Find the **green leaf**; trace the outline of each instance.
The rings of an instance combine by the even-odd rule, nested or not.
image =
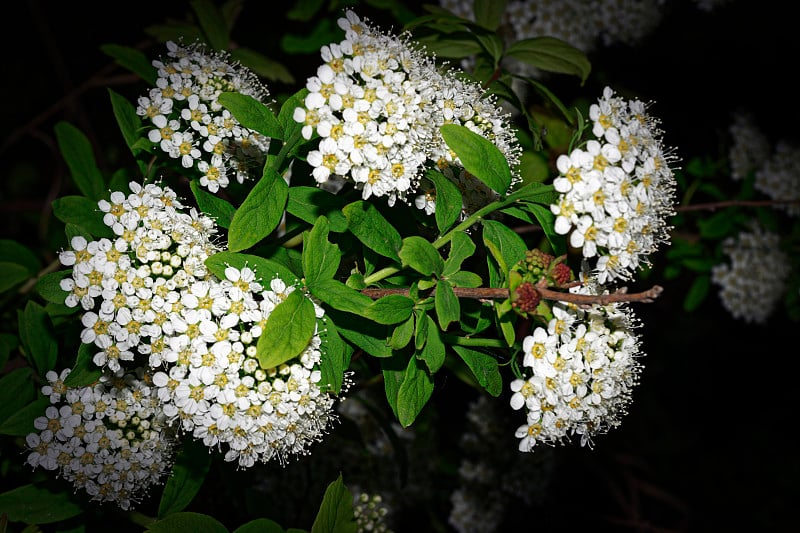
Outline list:
[[[505,225],[497,221],[491,220],[481,220],[483,228],[482,234],[483,240],[500,266],[501,270],[504,274],[508,272],[509,268],[524,258],[527,248],[526,244],[518,234]]]
[[[383,358],[388,358],[392,356],[392,351],[386,342],[389,335],[388,327],[384,325],[377,325],[364,319],[360,316],[352,315],[345,313],[344,314],[334,311],[327,312],[334,320],[341,336],[345,338],[346,340],[372,357]]]
[[[399,233],[383,216],[373,204],[363,201],[356,201],[344,207],[343,212],[348,221],[348,229],[367,247],[381,255],[400,262],[399,252],[403,245],[402,239]]]
[[[397,394],[397,412],[398,420],[403,427],[409,427],[415,420],[432,395],[434,384],[432,376],[428,373],[422,365],[425,364],[415,357],[411,357],[407,367]]]
[[[256,51],[246,47],[240,47],[231,51],[231,57],[263,78],[270,82],[278,82],[289,85],[294,85],[296,82],[294,77],[288,69],[283,64],[279,63]]]
[[[464,260],[472,256],[476,249],[476,245],[468,234],[463,232],[454,232],[450,241],[448,257],[445,261],[442,273],[442,277],[449,277],[459,271]]]
[[[60,283],[63,279],[71,275],[72,269],[58,271],[46,273],[39,278],[36,283],[35,288],[38,294],[44,299],[49,302],[59,304],[63,304],[68,293],[61,288]]]
[[[162,519],[167,516],[182,511],[193,499],[202,486],[211,463],[211,456],[207,447],[200,442],[190,439],[185,439],[175,456],[175,462],[172,469],[171,475],[167,478],[159,504],[158,513],[158,518]]]
[[[341,337],[335,324],[331,320],[327,320],[325,325],[325,329],[320,333],[322,354],[320,359],[321,381],[321,386],[327,385],[334,394],[339,394],[342,388],[344,372],[348,367],[353,350]]]
[[[296,35],[288,33],[284,33],[280,40],[280,45],[282,50],[289,54],[309,54],[313,53],[318,54],[321,47],[332,42],[339,42],[341,39],[341,31],[327,18],[320,18],[318,22],[310,32],[302,35]]]
[[[266,518],[257,518],[259,519],[252,520],[240,526],[233,531],[233,533],[287,533],[278,523]]]
[[[555,216],[548,207],[536,203],[520,202],[518,206],[513,206],[502,209],[501,212],[518,218],[532,224],[538,224],[542,229],[556,255],[563,255],[566,251],[566,240],[564,236],[556,233],[554,228]]]
[[[356,533],[357,527],[353,513],[353,497],[350,491],[344,484],[340,473],[337,479],[328,485],[311,529],[311,533]]]
[[[710,275],[699,275],[693,281],[683,301],[683,307],[685,311],[692,312],[700,306],[707,296],[710,289]]]
[[[0,239],[0,258],[6,261],[13,259],[12,263],[24,266],[31,275],[36,275],[41,268],[41,262],[33,251],[28,247],[12,239]]]
[[[736,219],[730,215],[728,211],[723,210],[719,212],[698,220],[697,222],[701,237],[716,240],[721,239],[733,232],[736,227]]]
[[[33,400],[36,396],[37,391],[34,387],[31,369],[27,367],[22,367],[11,371],[0,379],[0,423],[5,422],[8,418]]]
[[[341,253],[338,246],[328,241],[329,227],[328,219],[320,215],[309,232],[304,233],[302,259],[304,278],[308,284],[313,284],[318,281],[332,279],[337,272],[341,258]]]
[[[73,497],[69,491],[54,492],[44,487],[33,484],[27,484],[0,494],[0,510],[7,515],[7,520],[11,522],[20,522],[30,524],[48,524],[65,520],[77,516],[83,512],[79,503]]]
[[[19,340],[15,335],[8,333],[0,333],[0,368],[4,368],[10,356],[12,350],[15,350],[19,345]]]
[[[341,232],[346,231],[348,222],[341,211],[344,204],[340,197],[318,187],[302,186],[293,186],[289,188],[288,202],[286,208],[287,212],[308,223],[313,225],[319,216],[323,216],[327,218],[330,224],[330,231]]]
[[[113,238],[114,236],[112,229],[103,223],[103,214],[99,209],[97,202],[91,200],[83,196],[76,196],[68,195],[56,199],[52,202],[53,212],[57,219],[65,223],[73,224],[91,232],[92,236],[99,238]]]
[[[316,318],[314,304],[298,289],[292,292],[279,304],[275,307],[268,317],[257,343],[257,358],[262,368],[267,369],[275,367],[298,356],[307,348],[316,328]]]
[[[415,308],[414,311],[415,325],[413,334],[414,336],[415,342],[414,346],[416,350],[420,350],[425,345],[428,335],[429,324],[428,319],[427,310],[419,308]]]
[[[414,333],[414,323],[415,323],[413,315],[405,321],[396,326],[388,342],[390,347],[396,350],[400,350],[409,344]]]
[[[436,286],[435,293],[435,307],[440,327],[444,332],[448,327],[452,322],[458,322],[460,315],[460,306],[458,298],[455,295],[452,287],[448,281],[444,280],[439,280]]]
[[[480,287],[483,282],[480,276],[474,273],[466,271],[459,271],[443,278],[450,282],[453,287],[464,287],[473,288]]]
[[[338,310],[349,312],[358,315],[362,315],[368,307],[372,305],[373,301],[371,298],[335,279],[322,279],[312,284],[308,284],[308,288],[312,295],[318,298],[323,302]]]
[[[271,109],[264,103],[249,95],[236,92],[223,92],[218,97],[219,103],[229,110],[242,126],[249,129],[271,138],[279,139],[283,139],[283,131]]]
[[[583,84],[587,79],[591,71],[591,64],[584,53],[579,49],[560,39],[548,36],[525,39],[512,43],[506,50],[505,55],[545,71],[578,76]]]
[[[96,163],[92,146],[87,137],[76,127],[65,121],[60,121],[54,127],[59,148],[70,170],[73,180],[82,194],[92,200],[99,200],[106,194],[106,184]]]
[[[430,316],[426,316],[428,334],[424,345],[421,350],[417,352],[416,357],[425,362],[431,375],[437,373],[444,363],[446,355],[446,351],[445,346],[441,339],[440,331],[435,322]]]
[[[407,266],[426,276],[439,276],[442,272],[444,263],[437,249],[428,241],[422,237],[418,236],[411,236],[402,240],[402,246],[398,254],[404,267]]]
[[[458,156],[465,169],[492,189],[500,194],[504,194],[508,189],[511,183],[511,172],[508,162],[502,152],[490,141],[464,126],[453,124],[444,124],[440,129],[445,142]]]
[[[102,374],[102,370],[93,362],[93,357],[97,350],[94,344],[86,344],[82,343],[79,348],[75,361],[71,367],[71,370],[64,382],[68,387],[76,388],[83,387],[96,383]]]
[[[136,74],[150,86],[155,86],[158,78],[158,73],[156,68],[152,65],[151,61],[145,53],[141,51],[131,47],[114,44],[105,44],[100,46],[100,50],[107,55],[115,59],[118,64]]]
[[[21,339],[29,360],[37,371],[38,375],[43,376],[48,371],[55,367],[58,350],[57,344],[53,336],[53,327],[50,319],[42,306],[33,301],[29,300],[20,315],[19,331]]]
[[[502,391],[502,379],[496,359],[489,355],[479,351],[463,347],[464,346],[453,345],[452,347],[467,365],[480,385],[491,395],[495,397],[499,396]]]
[[[297,148],[306,142],[301,133],[304,125],[294,120],[294,112],[297,107],[304,107],[304,101],[305,97],[308,93],[308,89],[302,88],[296,93],[284,101],[278,115],[278,121],[284,134],[283,138],[286,145],[281,149],[288,155],[292,155]]]
[[[474,0],[473,7],[474,19],[478,24],[487,29],[493,31],[497,29],[505,12],[507,2],[504,0]]]
[[[453,33],[447,37],[435,36],[427,36],[417,39],[420,45],[424,46],[427,52],[441,58],[462,58],[481,53],[483,50],[482,46],[477,42],[474,35],[465,32]]]
[[[146,531],[157,533],[228,533],[229,531],[223,524],[211,516],[199,513],[191,512],[181,512],[170,515],[147,526]]]
[[[251,247],[258,243],[275,229],[282,219],[288,196],[288,183],[272,168],[265,166],[262,178],[252,189],[234,215],[230,226],[228,241],[228,247],[230,251],[237,252]]]
[[[255,255],[226,251],[213,254],[206,259],[205,264],[210,271],[216,276],[221,279],[225,279],[225,269],[229,266],[236,268],[240,270],[246,266],[255,272],[256,276],[263,284],[267,285],[276,275],[289,285],[295,284],[300,281],[290,268],[278,262]]]
[[[0,261],[0,293],[8,290],[28,279],[31,275],[28,269],[22,265],[10,262]]]
[[[212,49],[223,51],[228,49],[230,39],[227,26],[226,21],[221,12],[212,0],[190,0],[190,5],[196,16],[201,30],[205,37],[208,44]]]
[[[382,297],[374,301],[369,308],[364,309],[364,316],[381,324],[394,324],[402,322],[408,319],[412,312],[414,305],[414,300],[406,296],[398,294],[392,294]]]
[[[462,211],[463,205],[463,197],[457,185],[443,174],[440,172],[429,169],[426,173],[426,177],[432,181],[434,185],[436,197],[436,208],[434,215],[438,231],[442,234],[453,225],[458,219]]]
[[[286,14],[287,19],[301,21],[309,21],[320,9],[324,3],[324,0],[297,0],[291,10],[287,11]]]
[[[34,420],[40,416],[44,416],[46,408],[51,404],[48,397],[39,396],[36,400],[19,409],[0,424],[0,434],[14,436],[25,436],[30,433],[37,431],[34,425]]]
[[[107,90],[111,100],[113,112],[117,121],[120,131],[126,144],[135,158],[142,150],[136,144],[139,139],[141,139],[140,130],[142,123],[141,118],[136,114],[136,109],[129,100],[109,88]]]
[[[190,187],[193,193],[199,208],[207,215],[213,218],[220,227],[229,228],[236,211],[235,207],[225,200],[201,188],[199,180],[193,179],[190,183]]]

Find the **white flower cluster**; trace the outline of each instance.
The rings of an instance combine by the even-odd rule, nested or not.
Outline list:
[[[492,97],[484,97],[480,85],[456,78],[454,73],[437,67],[433,58],[414,48],[402,38],[381,33],[350,11],[337,22],[345,32],[345,40],[322,47],[321,54],[324,62],[307,82],[308,93],[302,106],[295,110],[293,119],[303,124],[302,133],[305,139],[320,136],[319,145],[309,152],[307,159],[317,183],[322,184],[337,177],[350,181],[362,192],[362,198],[386,197],[390,206],[397,200],[410,203],[412,195],[425,197],[426,190],[419,190],[419,184],[425,169],[435,167],[441,170],[453,166],[457,175],[461,164],[445,143],[439,129],[444,124],[462,125],[490,140],[504,153],[513,170],[517,165],[522,152],[507,117]],[[433,200],[413,202],[430,214],[435,208]]]
[[[185,46],[169,41],[167,45],[167,59],[152,61],[158,72],[156,84],[146,95],[139,98],[136,113],[149,121],[148,139],[171,157],[179,160],[183,168],[194,169],[200,174],[200,184],[211,192],[227,187],[232,178],[241,183],[254,172],[260,174],[269,145],[270,139],[241,125],[235,117],[217,101],[222,92],[234,92],[250,96],[266,104],[269,92],[253,72],[229,58],[227,53],[220,51],[209,51],[200,42]]]
[[[716,265],[712,268],[711,281],[720,287],[719,296],[723,305],[733,317],[751,323],[763,324],[773,312],[786,290],[786,283],[791,269],[788,256],[780,247],[780,236],[763,228],[757,221],[753,220],[748,230],[742,231],[735,237],[729,237],[723,241],[722,246],[728,261]]]
[[[553,316],[546,328],[538,326],[531,335],[523,339],[523,377],[514,380],[509,386],[513,392],[510,402],[513,409],[518,410],[524,407],[527,413],[527,423],[516,430],[520,451],[530,452],[537,443],[560,444],[574,435],[581,435],[581,445],[591,444],[591,437],[619,426],[632,397],[632,389],[637,384],[641,370],[640,355],[640,343],[633,331],[637,324],[631,311],[619,303],[582,309],[558,302],[553,308]],[[597,290],[588,285],[574,288],[570,292],[597,294]]]
[[[141,368],[130,372],[105,373],[97,383],[90,386],[71,388],[63,384],[70,371],[69,367],[59,374],[53,371],[47,372],[48,385],[42,387],[42,393],[50,397],[51,405],[46,408],[44,415],[33,420],[36,431],[25,436],[28,449],[27,463],[34,468],[41,467],[47,470],[58,471],[58,475],[89,495],[95,501],[115,503],[125,511],[136,505],[152,486],[160,484],[172,465],[175,437],[167,425],[149,376]]]
[[[645,104],[637,100],[625,100],[615,95],[611,88],[606,87],[601,99],[590,107],[594,139],[587,141],[584,148],[577,148],[567,155],[561,154],[557,160],[558,175],[553,184],[560,197],[550,210],[556,215],[555,232],[569,235],[570,246],[581,249],[584,258],[598,257],[594,267],[599,282],[604,283],[616,279],[629,279],[637,269],[649,263],[649,255],[657,250],[661,243],[670,241],[667,218],[673,215],[676,183],[670,164],[671,156],[664,151],[657,120],[647,114]]]
[[[283,465],[289,455],[308,453],[307,446],[321,439],[332,417],[333,398],[320,388],[321,374],[319,368],[321,339],[316,329],[307,347],[295,358],[275,368],[262,368],[257,357],[257,341],[270,314],[295,288],[276,278],[264,289],[252,269],[227,267],[224,280],[197,281],[181,291],[182,310],[171,315],[162,357],[167,367],[155,373],[153,379],[168,419],[177,421],[182,429],[212,448],[225,448],[225,461],[237,461],[242,468],[277,458]],[[325,311],[315,304],[316,317],[321,319]]]
[[[205,265],[205,259],[220,250],[211,240],[217,230],[212,219],[191,208],[187,214],[173,189],[152,184],[142,186],[134,181],[128,185],[133,192],[127,195],[119,191],[111,192],[110,201],[102,200],[97,204],[104,213],[104,223],[111,228],[116,236],[113,240],[105,238],[89,241],[80,235],[71,238],[71,248],[59,254],[60,263],[73,268],[71,275],[61,280],[61,288],[68,293],[64,304],[70,307],[81,306],[83,310],[81,339],[84,344],[93,344],[99,350],[94,357],[94,364],[116,372],[125,364],[139,366],[132,363],[137,353],[156,358],[164,348],[162,327],[181,306],[178,290],[210,275]]]
[[[773,200],[791,200],[792,202],[775,204],[776,208],[784,210],[792,217],[800,217],[800,145],[795,141],[783,139],[778,141],[772,154],[756,173],[754,187]]]
[[[296,357],[275,368],[262,368],[256,356],[256,343],[271,312],[296,288],[275,277],[265,289],[251,268],[226,268],[224,279],[219,279],[206,268],[204,260],[222,249],[211,241],[217,230],[214,220],[191,209],[188,213],[172,189],[151,184],[143,187],[131,182],[132,193],[112,192],[109,201],[98,202],[106,223],[118,237],[90,242],[80,236],[72,238],[72,249],[60,252],[61,263],[73,267],[71,274],[60,284],[67,293],[65,305],[83,307],[81,341],[99,349],[93,357],[94,364],[115,373],[144,364],[153,372],[153,387],[169,423],[216,449],[226,445],[225,459],[246,467],[275,457],[283,464],[289,455],[307,453],[307,445],[320,439],[329,421],[336,418],[332,413],[333,397],[320,384],[321,339],[316,329],[307,347]],[[314,302],[317,321],[325,314]]]
[[[728,154],[731,177],[735,180],[743,179],[756,170],[761,168],[770,157],[771,147],[768,137],[759,129],[752,114],[742,111],[737,111],[734,115],[729,130],[732,141]]]

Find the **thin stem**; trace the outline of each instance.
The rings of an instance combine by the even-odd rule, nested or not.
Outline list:
[[[479,347],[504,348],[509,348],[506,342],[500,339],[499,339],[464,337],[447,334],[441,334],[441,337],[444,343],[451,345]]]

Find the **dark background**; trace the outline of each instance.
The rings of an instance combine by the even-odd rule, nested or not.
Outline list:
[[[646,367],[629,413],[620,428],[596,439],[596,449],[573,447],[555,450],[559,466],[546,502],[526,515],[521,531],[573,531],[587,526],[596,531],[720,531],[734,528],[755,531],[796,531],[797,477],[800,471],[795,438],[798,364],[797,326],[778,311],[766,326],[750,325],[729,317],[713,294],[695,313],[684,313],[681,305],[691,277],[662,283],[666,291],[656,303],[638,305]],[[0,201],[4,237],[23,241],[49,262],[64,236],[50,227],[49,202],[71,190],[68,173],[62,162],[51,130],[57,120],[68,120],[83,130],[95,144],[101,167],[111,169],[126,163],[105,87],[135,98],[142,87],[97,48],[104,43],[153,46],[145,27],[188,12],[188,3],[143,1],[94,4],[39,1],[14,2],[4,14],[2,103],[3,131],[0,158]],[[661,25],[638,45],[602,47],[592,53],[593,75],[583,88],[570,79],[554,79],[555,93],[596,99],[605,83],[653,101],[650,112],[661,119],[665,144],[673,147],[683,163],[699,156],[720,157],[727,150],[724,140],[734,109],[750,109],[772,141],[795,136],[798,119],[796,73],[798,54],[796,19],[789,15],[791,2],[733,1],[706,14],[691,1],[668,1]],[[285,22],[281,9],[271,2],[244,2],[244,14],[233,33],[234,40],[270,55],[284,32],[303,33],[309,26]],[[438,419],[442,430],[458,431],[464,402],[472,394],[452,382],[433,393],[439,406],[457,410]],[[198,497],[195,510],[212,514],[233,529],[243,521],[216,503],[213,485]],[[289,59],[290,70],[300,81],[315,71],[318,55]],[[376,21],[390,21],[386,13],[366,6],[362,13]],[[272,92],[293,91],[297,88],[271,83]]]

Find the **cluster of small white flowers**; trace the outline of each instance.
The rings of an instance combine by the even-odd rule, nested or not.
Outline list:
[[[382,497],[378,494],[370,494],[362,492],[354,496],[353,511],[356,524],[356,533],[372,532],[381,533],[392,533],[392,529],[390,529],[386,522],[386,517],[389,513],[389,509],[384,503]]]
[[[167,58],[152,61],[158,72],[156,86],[138,99],[136,113],[149,121],[148,139],[171,157],[179,160],[183,168],[194,169],[200,174],[200,184],[211,192],[227,187],[233,177],[241,184],[254,172],[260,173],[269,145],[270,139],[241,125],[233,115],[217,101],[222,92],[234,92],[250,96],[266,104],[269,92],[252,71],[232,60],[226,52],[210,51],[200,42],[185,46],[170,41],[166,43]]]
[[[28,449],[27,463],[34,468],[40,467],[57,472],[60,477],[73,484],[76,490],[84,490],[95,501],[115,503],[125,511],[134,507],[154,485],[161,484],[173,461],[174,437],[168,427],[148,375],[141,368],[130,372],[105,373],[97,383],[90,386],[71,388],[63,384],[71,369],[66,369],[58,375],[53,371],[47,373],[48,385],[42,387],[42,393],[50,397],[51,405],[46,408],[44,415],[33,420],[36,431],[25,436]]]
[[[786,290],[786,282],[791,270],[788,255],[780,248],[780,236],[767,230],[754,220],[748,229],[740,232],[737,236],[728,237],[723,243],[723,251],[728,261],[716,265],[712,268],[711,281],[720,287],[719,296],[723,305],[733,317],[751,323],[763,324],[773,312]]]
[[[638,325],[629,309],[618,303],[584,309],[558,302],[553,309],[554,316],[545,328],[538,325],[531,335],[523,339],[523,377],[513,380],[510,387],[513,392],[510,402],[513,409],[518,410],[524,407],[527,413],[527,424],[520,426],[515,434],[519,440],[519,451],[531,452],[537,443],[561,444],[574,435],[581,435],[581,445],[592,444],[591,437],[618,426],[632,398],[632,389],[637,384],[641,370],[639,341],[633,330]],[[583,294],[598,294],[598,290],[587,284],[569,290]]]
[[[192,283],[180,291],[181,310],[170,315],[170,321],[164,324],[165,346],[161,357],[166,366],[154,374],[153,381],[167,417],[209,447],[224,448],[226,461],[238,461],[240,468],[277,458],[283,465],[289,455],[308,453],[308,445],[321,439],[329,422],[335,418],[332,412],[333,397],[321,388],[319,364],[321,340],[317,328],[307,346],[296,358],[273,368],[263,369],[257,357],[257,342],[272,311],[295,289],[276,277],[264,289],[252,269],[227,267],[224,280],[211,279]],[[325,312],[315,303],[316,317],[320,320]]]
[[[646,105],[638,100],[624,100],[607,87],[598,103],[591,105],[589,113],[593,124],[592,134],[595,138],[587,141],[584,148],[576,148],[569,155],[563,154],[557,158],[558,175],[552,184],[560,195],[557,203],[551,205],[551,211],[556,215],[555,231],[561,235],[569,234],[570,245],[581,250],[584,258],[599,257],[594,265],[599,283],[604,283],[616,279],[629,279],[638,268],[649,264],[649,254],[655,252],[661,244],[669,241],[668,217],[674,215],[676,181],[670,165],[672,158],[663,148],[657,120],[646,113]]]
[[[512,169],[518,166],[521,149],[505,115],[492,97],[483,98],[480,86],[460,80],[452,72],[437,68],[433,58],[414,48],[404,38],[381,33],[350,11],[337,22],[345,32],[345,40],[322,47],[321,54],[324,62],[307,81],[308,94],[303,105],[295,110],[293,119],[303,124],[302,133],[307,140],[316,134],[320,137],[318,146],[307,157],[315,180],[320,185],[338,177],[353,183],[365,199],[372,197],[386,197],[390,206],[397,200],[408,202],[425,191],[417,191],[424,171],[434,165],[441,170],[452,166],[461,168],[460,162],[448,148],[438,128],[445,123],[462,125],[490,140],[504,153]],[[430,214],[435,210],[435,203],[413,202]]]
[[[772,149],[769,139],[759,128],[752,114],[738,110],[734,115],[729,130],[732,142],[728,154],[731,177],[735,180],[740,180],[746,177],[752,172],[762,167],[769,158]]]
[[[162,326],[181,306],[178,290],[210,275],[205,265],[205,259],[219,250],[212,240],[217,230],[213,220],[191,208],[187,214],[173,189],[152,184],[142,186],[133,181],[129,185],[132,192],[127,195],[119,191],[111,192],[110,201],[102,200],[97,204],[104,214],[104,223],[112,229],[116,237],[89,241],[80,235],[71,238],[71,248],[60,252],[59,259],[62,265],[72,267],[71,275],[62,279],[60,286],[66,292],[65,305],[83,309],[81,341],[99,348],[93,359],[95,364],[115,372],[125,365],[136,366],[133,362],[138,353],[157,359],[163,349]]]
[[[758,190],[774,200],[790,200],[791,202],[775,204],[775,208],[784,210],[791,216],[796,217],[800,216],[800,145],[796,142],[783,139],[778,141],[772,154],[756,173],[754,187]]]

